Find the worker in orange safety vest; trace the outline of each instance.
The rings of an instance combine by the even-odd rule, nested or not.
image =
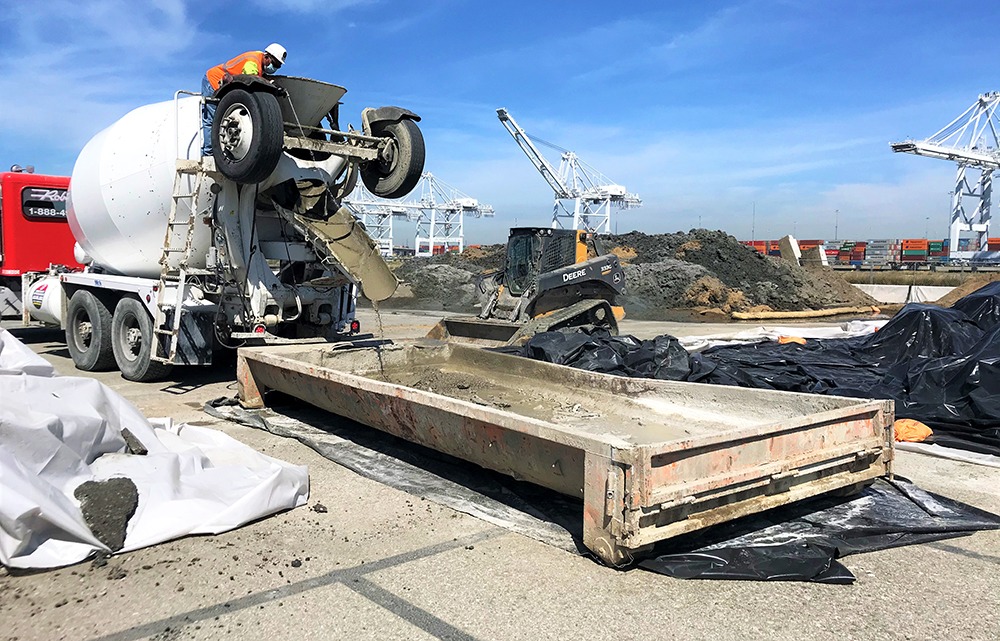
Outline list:
[[[284,63],[287,56],[286,48],[277,43],[272,43],[262,51],[248,51],[226,62],[208,69],[203,79],[201,92],[204,97],[211,97],[224,84],[236,75],[253,75],[260,76],[274,74]],[[203,138],[201,152],[202,156],[212,156],[211,130],[217,104],[206,101],[202,111]]]

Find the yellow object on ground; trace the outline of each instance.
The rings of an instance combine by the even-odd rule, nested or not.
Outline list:
[[[932,430],[926,425],[914,419],[899,419],[894,422],[893,427],[895,441],[904,442],[921,442],[925,440],[933,434]]]
[[[820,310],[790,311],[752,312],[732,312],[731,317],[737,320],[762,320],[783,319],[814,318],[850,314],[863,314],[867,313],[876,314],[880,313],[880,308],[872,306],[865,307],[843,307]]]
[[[781,344],[795,343],[803,345],[807,344],[806,343],[806,339],[796,336],[778,336],[778,343]]]

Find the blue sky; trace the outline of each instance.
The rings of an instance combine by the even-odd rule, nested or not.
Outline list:
[[[927,137],[964,111],[981,93],[1000,89],[991,61],[1000,6],[986,3],[970,13],[964,4],[916,0],[689,2],[478,2],[470,0],[246,0],[242,2],[95,0],[3,0],[0,30],[6,65],[0,77],[0,165],[34,164],[41,173],[68,173],[85,141],[132,108],[171,97],[176,88],[198,89],[205,69],[243,51],[279,41],[290,51],[284,72],[347,86],[341,121],[359,126],[363,107],[397,103],[421,114],[429,172],[496,209],[496,218],[466,220],[466,242],[500,242],[515,224],[549,224],[552,192],[497,120],[495,108],[505,106],[528,133],[572,150],[593,167],[642,196],[644,207],[616,215],[618,231],[672,232],[702,225],[749,239],[754,206],[756,239],[793,233],[800,238],[833,238],[836,217],[841,238],[945,236],[955,166],[948,162],[891,153],[889,141]],[[407,227],[397,224],[397,242],[406,241]],[[541,148],[558,165],[557,152]]]

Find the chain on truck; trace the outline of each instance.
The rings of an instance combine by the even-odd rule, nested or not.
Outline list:
[[[127,380],[146,381],[164,377],[173,365],[210,365],[216,348],[314,338],[337,340],[359,332],[355,311],[358,289],[373,302],[390,297],[398,283],[363,227],[341,203],[360,178],[371,192],[385,198],[401,198],[417,185],[424,165],[424,145],[416,114],[398,106],[363,109],[360,129],[340,130],[339,107],[345,88],[306,78],[237,76],[209,98],[179,90],[172,100],[140,107],[94,136],[81,151],[69,180],[14,172],[4,174],[3,242],[33,254],[36,259],[10,268],[7,300],[19,299],[22,317],[62,326],[76,367],[88,371],[119,369]],[[218,103],[212,128],[213,156],[201,158],[201,110],[205,99]],[[51,242],[41,242],[42,229],[25,227],[21,220],[40,225],[39,217],[51,225]],[[48,200],[25,196],[24,188],[53,190]]]

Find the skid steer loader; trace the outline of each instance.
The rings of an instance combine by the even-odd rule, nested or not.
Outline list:
[[[598,237],[587,231],[534,227],[520,227],[509,230],[504,268],[483,274],[477,283],[480,307],[479,316],[465,317],[459,316],[443,319],[428,333],[428,338],[487,346],[521,344],[537,333],[569,327],[603,327],[617,335],[617,322],[625,316],[616,298],[625,293],[625,274],[616,255],[604,252]]]

